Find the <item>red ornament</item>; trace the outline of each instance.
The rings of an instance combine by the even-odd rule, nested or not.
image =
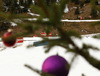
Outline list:
[[[57,55],[53,55],[53,56],[48,57],[44,62],[42,66],[42,71],[45,73],[55,76],[67,76],[69,71],[68,68],[68,64],[66,60],[62,57]]]
[[[9,33],[9,31],[5,33],[4,34],[2,39],[5,46],[10,47],[14,46],[16,42],[16,38],[14,37],[12,32],[10,31]]]

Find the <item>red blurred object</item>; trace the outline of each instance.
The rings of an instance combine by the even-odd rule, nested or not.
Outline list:
[[[41,36],[45,37],[46,35],[46,33],[45,32],[41,32]]]
[[[50,36],[48,37],[52,36],[52,33],[51,32],[47,35],[46,32],[41,32],[41,36],[45,37],[48,36]]]
[[[16,38],[14,37],[12,32],[8,32],[4,33],[4,34],[2,38],[3,42],[3,43],[5,46],[10,47],[14,46],[16,42]]]
[[[80,20],[84,19],[82,18],[84,17],[80,16]]]
[[[17,39],[17,43],[23,43],[23,37],[18,37]]]
[[[52,35],[51,31],[48,36],[52,36]]]
[[[36,37],[37,37],[36,33],[35,36]]]

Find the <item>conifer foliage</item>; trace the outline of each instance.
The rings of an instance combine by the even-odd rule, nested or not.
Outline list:
[[[2,0],[0,0],[0,11],[3,11],[4,10],[3,6],[4,4]]]
[[[40,25],[40,26],[49,28],[48,30],[50,30],[50,28],[48,27],[52,27],[58,30],[60,38],[56,39],[49,40],[51,39],[46,38],[42,41],[39,43],[43,42],[48,41],[49,43],[47,46],[48,49],[45,51],[46,53],[49,52],[52,47],[56,45],[61,46],[67,49],[68,52],[72,52],[79,55],[80,55],[89,62],[89,64],[98,69],[99,71],[100,69],[100,65],[99,67],[100,63],[100,60],[98,60],[92,56],[90,55],[88,50],[91,48],[92,49],[98,49],[93,46],[84,44],[83,44],[82,48],[79,48],[74,42],[71,38],[73,36],[80,39],[81,38],[79,34],[72,31],[72,30],[68,32],[66,30],[62,29],[62,24],[61,19],[64,13],[64,11],[63,13],[66,3],[67,5],[69,1],[67,0],[61,0],[58,6],[56,3],[52,3],[50,7],[47,7],[46,3],[45,5],[45,0],[43,3],[43,0],[36,0],[38,5],[39,6],[32,5],[31,8],[32,6],[32,10],[40,15],[40,18],[39,16],[35,22],[34,20],[30,22],[35,23],[35,25]],[[45,21],[43,21],[44,18],[48,19]],[[73,46],[73,47],[72,49],[69,45]],[[75,55],[75,56],[76,57],[78,55]],[[31,28],[33,27],[32,25]],[[32,67],[31,68],[32,70]]]
[[[9,22],[7,22],[5,18],[1,16],[1,13],[0,15],[0,32],[3,31],[7,30],[9,28],[8,24],[9,26]],[[4,10],[4,2],[1,0],[0,1],[0,12],[3,12]]]
[[[75,15],[76,15],[80,14],[79,7],[77,7],[75,11]]]
[[[100,70],[100,60],[98,60],[92,56],[90,55],[89,51],[90,47],[92,49],[97,49],[95,50],[99,49],[95,47],[90,45],[83,44],[82,47],[83,48],[80,48],[76,45],[72,39],[72,37],[77,37],[75,38],[81,39],[81,36],[77,33],[72,30],[68,31],[67,31],[62,28],[62,24],[61,20],[64,13],[65,6],[69,3],[69,0],[60,0],[59,4],[58,4],[53,0],[55,2],[51,2],[53,1],[51,0],[50,1],[49,3],[48,0],[44,1],[46,0],[34,0],[36,1],[36,5],[31,5],[31,11],[35,11],[33,12],[36,13],[40,15],[39,17],[35,17],[37,18],[36,20],[32,20],[30,21],[26,19],[23,19],[28,17],[26,17],[21,15],[19,18],[19,15],[9,15],[8,18],[9,19],[11,20],[12,17],[12,20],[17,18],[18,19],[22,20],[23,21],[22,23],[14,22],[23,27],[26,31],[27,30],[27,33],[26,32],[25,30],[25,33],[23,33],[23,37],[26,34],[32,33],[33,33],[37,30],[42,27],[45,27],[44,31],[48,32],[48,30],[49,32],[52,28],[57,30],[59,35],[59,38],[57,39],[52,39],[52,40],[48,38],[44,38],[40,43],[46,42],[46,41],[50,43],[47,46],[46,44],[47,50],[44,52],[48,53],[52,47],[54,47],[56,45],[60,46],[66,49],[68,51],[66,52],[71,52],[75,54],[74,59],[78,56],[76,55],[81,55],[82,57],[88,61],[88,63],[97,69]],[[16,0],[7,0],[5,4],[6,4],[7,7],[9,7],[9,11],[11,11],[11,13],[16,12],[15,7],[18,7],[21,5],[25,7],[27,9],[28,9],[32,1],[31,0],[27,0],[25,4],[23,0],[20,0],[19,4],[18,5]],[[46,74],[45,74],[38,70],[31,67],[32,66],[26,65],[24,65],[33,71],[35,71],[36,72],[42,76],[51,76]],[[70,63],[69,70],[70,71],[71,64]],[[11,5],[9,4],[11,1]],[[18,8],[16,9],[20,10]],[[78,12],[77,12],[78,14],[80,13]],[[88,1],[90,0],[85,0]],[[30,17],[29,15],[28,18]],[[34,18],[33,16],[32,18]],[[34,22],[34,26],[33,24]],[[70,47],[71,46],[73,47]]]
[[[92,8],[91,12],[91,16],[94,18],[98,17],[98,11],[94,8]]]
[[[28,10],[31,4],[32,4],[32,0],[3,0],[3,1],[5,5],[5,11],[8,12],[8,11],[12,13],[19,13],[28,12]]]

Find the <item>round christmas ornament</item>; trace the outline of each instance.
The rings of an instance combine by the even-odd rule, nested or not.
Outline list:
[[[68,68],[68,62],[62,57],[57,55],[53,55],[53,56],[48,57],[44,62],[42,66],[42,71],[45,73],[55,76],[67,76],[69,71]]]
[[[5,46],[10,47],[14,46],[16,42],[16,39],[13,35],[13,34],[12,30],[8,30],[8,32],[4,33],[3,38],[2,36],[3,43]]]

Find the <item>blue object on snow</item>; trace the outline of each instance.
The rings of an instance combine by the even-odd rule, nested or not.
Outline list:
[[[40,43],[40,41],[36,41],[36,43],[35,41],[33,45],[37,46],[41,46],[49,44],[50,43],[46,42]]]

